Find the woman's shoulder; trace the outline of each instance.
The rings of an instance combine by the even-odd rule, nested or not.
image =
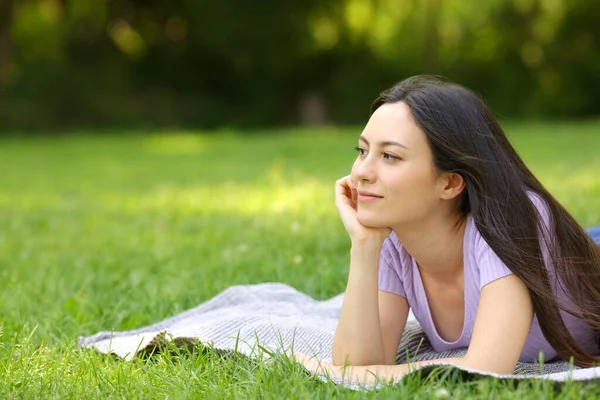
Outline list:
[[[502,261],[481,234],[476,225],[473,216],[469,215],[467,221],[467,225],[465,230],[464,249],[464,265],[465,269],[469,270],[469,275],[475,277],[477,286],[480,290],[486,285],[496,280],[512,273]]]
[[[410,256],[400,241],[395,232],[392,231],[390,235],[386,238],[383,244],[381,252],[381,257],[389,264],[399,268],[403,264],[407,263],[410,257]]]
[[[393,230],[388,237],[384,241],[382,247],[382,254],[388,254],[393,253],[400,254],[404,249],[402,244]]]
[[[541,195],[533,191],[529,190],[528,189],[527,193],[530,200],[536,208],[540,217],[542,221],[547,227],[549,224],[549,207],[547,202],[543,199]]]
[[[471,251],[475,252],[488,251],[490,246],[482,236],[479,230],[472,214],[467,214],[467,226],[465,230],[465,245],[471,244]],[[527,194],[530,200],[537,210],[542,221],[547,225],[549,220],[549,211],[547,202],[537,193],[528,189]]]
[[[486,256],[488,252],[493,251],[485,239],[484,239],[475,222],[474,216],[468,213],[467,217],[463,244],[465,260],[468,264],[476,266],[480,263],[477,261]]]

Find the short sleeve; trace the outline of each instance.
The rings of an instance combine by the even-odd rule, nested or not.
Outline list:
[[[497,255],[478,232],[477,242],[476,261],[479,268],[479,275],[480,279],[479,286],[480,290],[486,285],[496,280],[509,275],[513,273],[512,272]]]
[[[379,262],[378,281],[378,285],[380,290],[397,294],[405,298],[407,298],[401,276],[401,265],[399,253],[389,238],[384,242],[380,256]]]
[[[480,275],[480,289],[493,281],[508,275],[512,274],[512,272],[477,231],[475,240],[476,244],[476,260]],[[533,192],[528,192],[529,199],[537,209],[539,214],[541,225],[544,229],[540,234],[540,244],[544,259],[547,265],[550,263],[548,253],[548,244],[549,236],[545,235],[549,232],[550,223],[549,222],[549,211],[546,203],[540,196]]]

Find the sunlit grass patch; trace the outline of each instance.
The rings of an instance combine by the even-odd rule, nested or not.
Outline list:
[[[65,136],[57,138],[7,138],[0,140],[0,160],[9,167],[0,176],[0,371],[0,397],[34,398],[145,397],[222,397],[310,398],[340,395],[351,397],[406,397],[443,398],[443,388],[453,397],[536,398],[554,396],[554,385],[545,381],[515,385],[488,379],[466,382],[452,374],[409,380],[400,387],[384,389],[365,395],[320,382],[283,363],[269,365],[236,363],[208,354],[127,363],[75,348],[75,338],[102,330],[138,328],[199,304],[231,285],[270,281],[285,282],[317,298],[327,298],[345,290],[349,243],[333,204],[333,182],[350,171],[359,128],[267,132],[262,134],[174,132],[139,134]],[[600,223],[600,124],[510,124],[506,129],[521,155],[541,181],[585,227]],[[594,397],[599,390],[575,384],[557,388],[556,398]]]

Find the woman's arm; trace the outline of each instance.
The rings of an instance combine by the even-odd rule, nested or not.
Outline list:
[[[406,324],[409,312],[409,306],[407,299],[396,294],[379,290],[378,301],[379,299],[379,307],[380,321],[384,351],[384,364],[389,365],[395,364],[398,349]]]
[[[380,365],[337,367],[320,363],[315,359],[299,354],[296,359],[311,370],[333,376],[343,377],[350,380],[367,383],[373,383],[378,379],[386,381],[399,379],[408,372],[423,365],[434,364],[451,364],[470,369],[500,374],[512,374],[514,370],[527,338],[533,318],[533,309],[528,290],[521,280],[511,274],[488,284],[482,289],[471,342],[467,354],[463,357],[432,360],[400,365]]]
[[[515,368],[528,336],[533,319],[533,307],[529,292],[525,284],[513,273],[488,284],[482,288],[470,345],[463,364],[469,368],[501,374],[513,374]]]
[[[350,268],[348,282],[332,350],[333,365],[356,365],[393,364],[408,314],[408,305],[406,299],[398,295],[378,290],[378,267],[381,245],[376,242],[371,244],[364,243],[352,246]]]
[[[360,365],[393,363],[396,349],[392,350],[393,343],[389,336],[401,335],[406,317],[402,322],[403,309],[401,300],[395,300],[396,304],[385,295],[381,305],[379,299],[378,281],[379,259],[383,243],[392,231],[388,228],[372,228],[363,226],[357,219],[357,188],[349,175],[337,181],[335,187],[336,206],[345,228],[352,242],[349,274],[346,292],[332,348],[332,357],[334,364],[349,364]],[[382,329],[380,313],[384,309],[383,324],[385,330],[386,340],[382,340]],[[391,321],[390,316],[396,308],[398,322]]]

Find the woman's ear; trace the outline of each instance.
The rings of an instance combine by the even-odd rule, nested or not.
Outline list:
[[[444,172],[441,177],[442,181],[442,191],[440,197],[445,200],[450,200],[454,198],[461,194],[465,187],[465,182],[463,178],[460,174],[453,172]]]

